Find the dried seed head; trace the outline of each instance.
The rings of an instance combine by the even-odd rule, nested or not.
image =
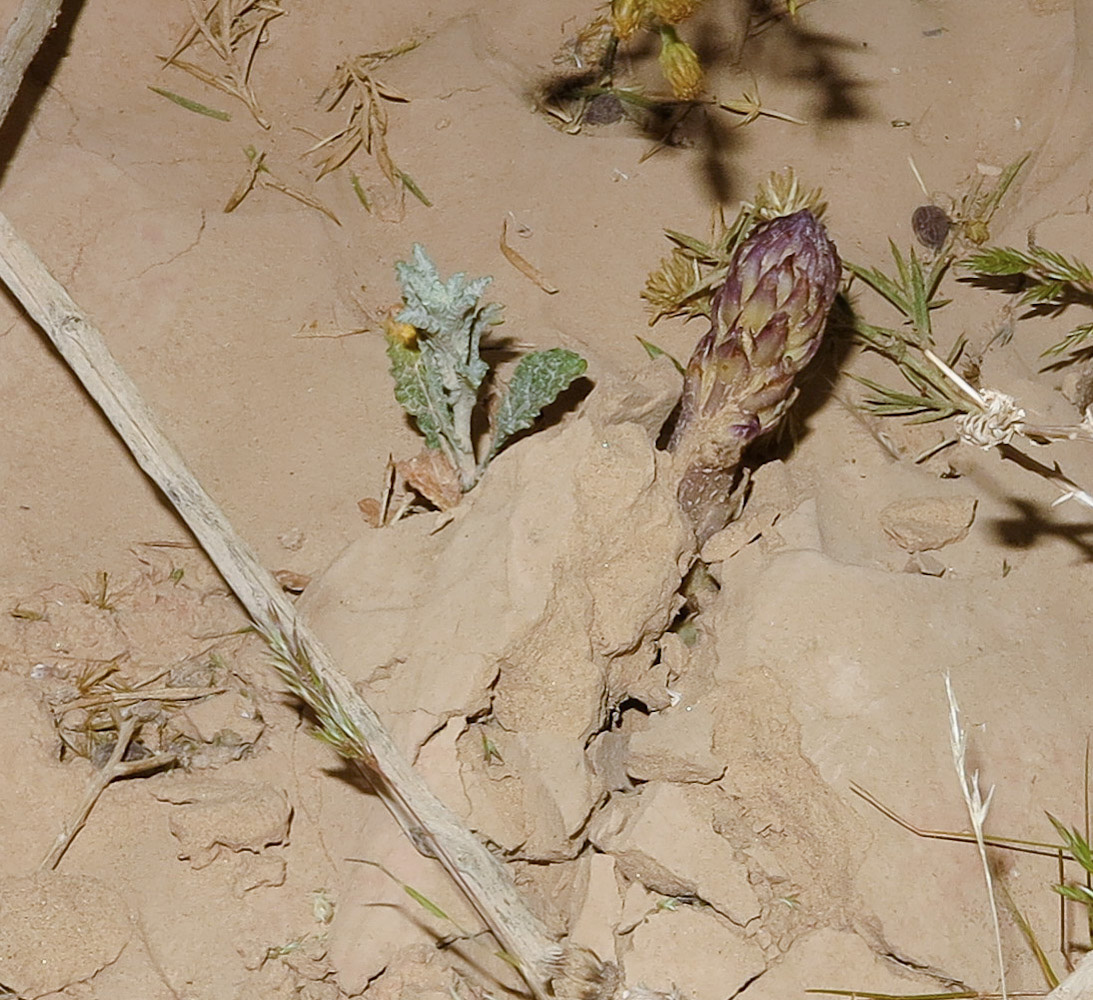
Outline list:
[[[952,224],[951,220],[944,210],[936,205],[929,204],[920,206],[914,210],[912,217],[912,229],[919,243],[930,250],[936,252],[943,247],[948,237]]]
[[[664,77],[670,85],[675,96],[681,100],[694,100],[701,91],[703,83],[703,71],[697,55],[691,47],[681,40],[671,27],[662,27],[661,32],[661,48],[659,60]]]
[[[611,21],[613,29],[618,38],[624,41],[630,38],[647,20],[649,15],[648,6],[648,0],[612,0],[611,7]]]
[[[677,24],[690,18],[696,11],[703,0],[650,0],[651,9],[654,15],[666,24]]]
[[[743,207],[759,218],[766,220],[793,214],[804,208],[809,209],[817,219],[822,219],[827,206],[823,200],[822,189],[818,188],[807,190],[801,186],[792,167],[780,172],[773,172],[760,183],[753,202],[743,202]]]

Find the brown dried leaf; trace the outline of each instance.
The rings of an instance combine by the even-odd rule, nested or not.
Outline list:
[[[397,472],[409,485],[442,511],[448,510],[458,505],[462,497],[462,493],[458,474],[443,453],[437,450],[425,449],[413,458],[396,463]]]
[[[230,213],[236,208],[253,188],[256,182],[259,173],[262,169],[265,153],[261,152],[253,158],[247,172],[233,191],[223,209],[224,213]]]
[[[272,188],[320,212],[340,226],[340,221],[332,211],[315,198],[286,184],[271,174],[263,174],[259,180],[261,186]]]

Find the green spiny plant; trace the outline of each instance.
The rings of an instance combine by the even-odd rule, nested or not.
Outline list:
[[[926,269],[913,248],[905,258],[893,241],[889,242],[896,271],[890,275],[878,269],[845,262],[846,269],[888,302],[904,320],[899,326],[880,326],[866,322],[855,314],[852,331],[865,348],[886,358],[895,365],[908,384],[909,389],[897,389],[861,376],[852,376],[872,392],[861,404],[867,411],[879,415],[908,417],[914,422],[930,422],[973,411],[973,404],[943,374],[924,352],[936,349],[931,314],[950,300],[938,298],[939,287],[950,267],[951,258],[941,255]],[[964,348],[962,337],[948,350],[946,362],[950,367],[956,364]]]
[[[481,355],[482,336],[501,322],[501,306],[479,301],[491,278],[468,279],[461,272],[443,282],[432,260],[421,245],[414,245],[411,261],[395,264],[403,295],[403,308],[387,326],[388,355],[395,384],[395,397],[422,432],[427,448],[444,457],[463,493],[474,487],[489,464],[517,432],[530,428],[541,412],[587,369],[586,361],[573,351],[557,348],[527,354],[518,362],[506,389],[492,410],[487,442],[479,448],[474,431],[474,416],[483,403],[484,388],[490,368]]]
[[[1030,314],[1058,316],[1073,304],[1093,308],[1093,271],[1081,260],[1031,244],[1026,252],[1009,247],[988,247],[960,262],[961,266],[971,271],[978,279],[1011,278],[1020,283],[1019,305],[1030,307]],[[1081,348],[1093,334],[1093,322],[1085,322],[1075,327],[1059,341],[1044,351],[1043,356],[1057,356]]]

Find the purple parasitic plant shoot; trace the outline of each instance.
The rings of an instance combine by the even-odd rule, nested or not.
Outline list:
[[[838,251],[811,210],[804,209],[759,225],[738,247],[723,284],[712,299],[711,329],[701,338],[686,367],[679,417],[669,443],[679,475],[678,500],[693,525],[700,545],[732,519],[735,502],[731,495],[738,480],[742,455],[748,444],[777,425],[795,397],[794,379],[816,354],[841,276]]]

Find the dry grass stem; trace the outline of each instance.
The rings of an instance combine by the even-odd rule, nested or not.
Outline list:
[[[968,773],[966,756],[967,748],[967,734],[960,721],[960,710],[954,693],[950,676],[945,674],[945,683],[949,709],[950,741],[954,764],[975,837],[984,874],[995,939],[1002,1000],[1007,1000],[1006,976],[998,911],[992,875],[986,849],[983,827],[990,805],[994,790],[993,786],[988,790],[985,800],[981,795],[978,770]]]
[[[154,689],[140,688],[129,690],[106,692],[79,698],[60,706],[63,711],[112,705],[123,706],[143,701],[176,702],[197,700],[212,696],[226,693],[229,689],[225,687],[191,688],[167,688]]]
[[[850,787],[852,792],[857,795],[887,818],[909,832],[923,838],[965,843],[977,843],[974,834],[956,831],[939,830],[926,828],[916,825],[879,800],[873,793],[852,782]],[[1041,856],[1055,858],[1062,857],[1067,852],[1054,843],[983,835],[984,843],[992,847]]]
[[[319,97],[319,103],[328,111],[334,111],[347,95],[351,97],[348,116],[343,127],[317,142],[305,154],[324,153],[318,164],[317,180],[344,165],[361,146],[374,158],[391,187],[401,190],[404,181],[389,152],[386,138],[388,127],[387,102],[406,103],[410,99],[374,76],[375,70],[390,59],[415,49],[419,43],[414,39],[390,49],[364,54],[339,65]],[[362,197],[362,204],[370,210],[367,200]]]
[[[57,19],[62,5],[62,0],[24,0],[11,23],[0,47],[0,123],[4,120],[21,85],[28,66]]]
[[[1067,426],[1040,426],[1027,423],[1025,410],[1011,397],[996,390],[976,389],[927,347],[922,354],[970,401],[971,409],[956,418],[958,440],[986,450],[999,446],[1006,455],[1055,484],[1062,494],[1053,501],[1052,507],[1072,499],[1093,509],[1093,496],[1064,475],[1057,465],[1049,467],[1033,460],[1011,444],[1013,437],[1023,436],[1035,444],[1043,445],[1060,440],[1074,440],[1093,441],[1093,412],[1087,411],[1080,424]]]
[[[560,290],[547,280],[545,276],[508,243],[508,218],[506,217],[503,222],[499,245],[501,252],[513,266],[542,290],[548,294],[555,294]]]
[[[207,7],[198,0],[187,0],[193,23],[183,34],[169,55],[161,58],[165,66],[174,65],[207,84],[242,101],[259,124],[266,129],[270,128],[251,85],[250,77],[257,49],[265,37],[269,23],[285,13],[277,0],[215,0]],[[180,59],[181,54],[201,39],[218,63],[217,69],[211,70],[198,63]]]
[[[250,161],[248,169],[229,197],[223,210],[226,214],[232,212],[255,187],[263,187],[280,192],[309,207],[315,209],[340,226],[340,221],[332,211],[316,198],[287,184],[269,170],[265,163],[266,152],[259,152],[253,147],[247,147],[244,151]]]

